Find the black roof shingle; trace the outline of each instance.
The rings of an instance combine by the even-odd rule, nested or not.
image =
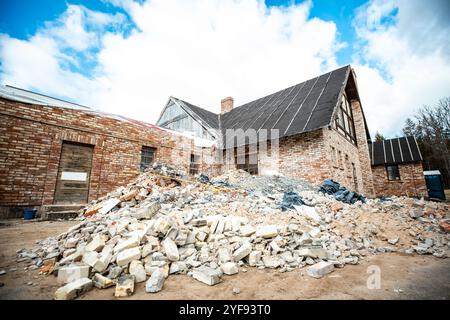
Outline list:
[[[403,137],[374,142],[369,144],[369,151],[371,158],[371,162],[372,166],[382,165],[389,164],[398,164],[411,162],[422,161],[422,156],[416,140],[412,135],[407,137]]]
[[[225,114],[219,115],[201,108],[179,99],[175,99],[182,102],[194,115],[199,120],[213,129],[222,131],[224,137],[227,129],[240,129],[244,130],[253,129],[258,132],[262,129],[279,129],[279,138],[316,130],[331,125],[333,113],[345,88],[352,68],[348,65],[314,78],[234,108]]]

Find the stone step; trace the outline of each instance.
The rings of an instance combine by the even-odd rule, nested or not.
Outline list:
[[[76,204],[74,205],[45,205],[40,208],[39,213],[39,217],[43,220],[48,220],[67,219],[74,218],[78,216],[79,210],[85,207],[85,204]]]
[[[51,220],[64,219],[64,220],[78,217],[79,211],[51,211],[53,212],[48,212],[44,214],[46,215],[41,215],[41,218],[44,220]]]
[[[45,205],[41,207],[41,210],[44,212],[52,212],[71,211],[77,211],[85,207],[87,205],[85,204],[76,204],[74,205]]]

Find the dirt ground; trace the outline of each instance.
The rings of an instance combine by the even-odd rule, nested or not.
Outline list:
[[[139,283],[135,288],[135,294],[127,299],[450,299],[450,259],[439,259],[432,256],[411,256],[393,253],[370,256],[360,265],[348,265],[321,279],[314,279],[304,275],[304,270],[283,273],[247,267],[247,272],[240,271],[237,275],[223,277],[223,282],[211,288],[185,275],[171,275],[167,280],[162,291],[155,294],[145,293],[145,283]],[[24,264],[16,264],[16,251],[24,247],[32,248],[36,241],[65,231],[77,222],[72,221],[38,222],[15,221],[0,221],[0,270],[5,270],[6,274],[0,276],[0,299],[52,299],[54,292],[59,286],[54,276],[39,275],[38,270],[29,271],[24,269]],[[95,288],[78,299],[114,299],[114,288],[101,290]],[[368,272],[369,266],[378,266],[380,271],[380,289],[371,289],[367,288],[367,279],[371,276]],[[241,292],[235,296],[232,291],[236,286]]]

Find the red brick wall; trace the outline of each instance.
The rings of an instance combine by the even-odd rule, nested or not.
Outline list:
[[[323,129],[325,138],[325,153],[327,157],[328,165],[328,177],[338,182],[350,190],[365,194],[363,173],[365,170],[361,167],[361,163],[358,150],[358,147],[353,144],[342,135],[334,129]],[[355,167],[356,185],[355,183],[352,163]]]
[[[157,148],[156,160],[160,161],[188,170],[192,140],[171,134],[158,128],[153,128],[84,111],[34,105],[16,102],[0,98],[0,206],[36,206],[53,203],[60,154],[63,141],[77,142],[94,145],[93,163],[90,183],[89,200],[102,196],[116,187],[126,183],[139,174],[141,151],[143,145]]]
[[[313,184],[317,185],[321,184],[323,180],[330,177],[329,162],[328,156],[326,151],[326,147],[323,130],[315,131],[281,139],[279,145],[279,169],[281,174],[289,177],[303,179]]]
[[[392,195],[400,196],[423,197],[427,196],[427,192],[426,183],[423,174],[422,162],[414,162],[416,163],[398,164],[400,176],[400,180],[392,181],[388,180],[387,175],[386,168],[384,165],[372,167],[374,182],[374,188],[377,196],[394,196]]]

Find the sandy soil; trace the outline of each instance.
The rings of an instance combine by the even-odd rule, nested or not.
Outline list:
[[[171,275],[167,280],[162,291],[156,294],[146,294],[144,288],[144,283],[137,284],[134,295],[128,299],[415,299],[450,299],[450,259],[439,259],[432,256],[411,256],[399,254],[382,254],[368,257],[361,265],[349,265],[339,269],[322,279],[314,279],[303,275],[303,270],[283,273],[246,267],[247,273],[241,270],[239,274],[232,276],[224,276],[222,283],[212,287],[203,284],[185,275]],[[24,265],[15,263],[16,250],[24,247],[31,248],[37,240],[65,231],[77,222],[66,221],[54,222],[25,222],[16,220],[0,222],[0,270],[5,270],[7,274],[0,276],[0,299],[52,299],[54,291],[59,287],[54,276],[39,275],[37,270],[29,271],[24,269]],[[381,273],[381,289],[367,289],[368,266],[379,266]],[[78,299],[114,299],[114,287],[104,290],[94,289]],[[238,287],[242,293],[235,296],[232,292],[234,287]],[[15,271],[9,270],[16,267]]]

